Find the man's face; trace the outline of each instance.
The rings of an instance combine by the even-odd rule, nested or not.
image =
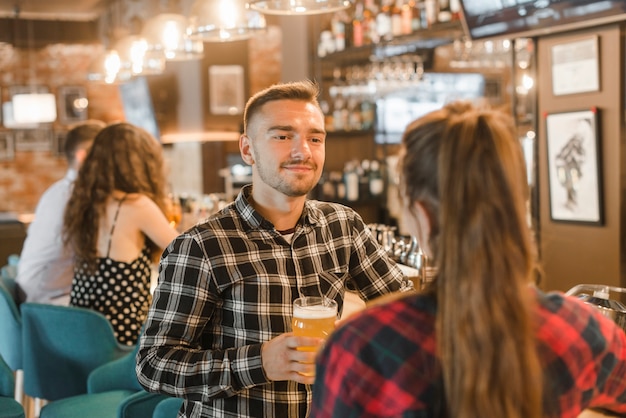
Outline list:
[[[291,197],[303,196],[315,187],[322,173],[325,157],[325,134],[323,114],[318,107],[305,101],[293,100],[281,100],[265,103],[257,114],[252,117],[248,125],[248,133],[241,138],[240,147],[243,159],[253,167],[254,178],[261,180],[254,182],[254,189],[269,188]]]

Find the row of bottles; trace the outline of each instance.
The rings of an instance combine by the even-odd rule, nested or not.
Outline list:
[[[318,47],[318,56],[322,57],[335,52],[341,51],[348,47],[356,47],[390,41],[395,37],[407,35],[419,30],[426,29],[437,23],[460,19],[460,0],[356,0],[352,13],[342,12],[334,14],[327,28],[321,32]]]
[[[365,131],[373,129],[375,118],[375,104],[372,97],[367,94],[349,94],[348,90],[336,89],[332,89],[330,101],[322,100],[320,104],[325,115],[325,126],[328,131]]]
[[[332,171],[323,175],[320,181],[321,189],[321,194],[320,198],[324,200],[343,200],[351,202],[364,201],[373,198],[378,198],[382,196],[385,190],[385,184],[382,164],[377,160],[369,160],[365,159],[361,161],[351,160],[346,162],[343,171]]]

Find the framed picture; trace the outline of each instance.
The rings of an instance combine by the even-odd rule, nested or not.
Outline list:
[[[85,88],[81,86],[61,86],[58,91],[57,98],[60,122],[67,125],[86,120],[87,118],[87,112],[88,102]]]
[[[14,143],[12,131],[0,131],[0,161],[12,161],[14,158]]]
[[[14,130],[15,150],[20,152],[29,151],[43,152],[52,150],[53,144],[53,130],[50,128],[38,128],[36,129],[24,129]]]
[[[600,151],[600,143],[598,121],[599,109],[593,108],[577,111],[546,114],[547,155],[548,159],[550,208],[551,220],[556,221],[584,223],[602,225],[604,221]]]
[[[556,96],[578,93],[600,91],[599,60],[599,47],[598,36],[592,36],[581,40],[556,45],[551,48],[551,61],[553,94]]]
[[[214,65],[209,67],[209,88],[210,110],[212,114],[238,115],[243,112],[244,104],[244,70],[242,66],[238,65],[234,65],[218,66]]]
[[[68,130],[60,130],[58,131],[54,131],[53,138],[54,142],[52,148],[53,153],[58,157],[65,158],[65,143],[67,136]]]

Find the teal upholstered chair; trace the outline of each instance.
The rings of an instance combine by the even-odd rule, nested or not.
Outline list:
[[[179,398],[168,398],[158,403],[155,408],[153,413],[152,418],[176,418],[178,412],[182,406],[183,400]]]
[[[15,399],[22,402],[23,398],[22,345],[22,318],[15,299],[15,284],[14,279],[8,278],[3,278],[0,281],[0,354],[8,366],[15,374],[16,378],[15,395]]]
[[[156,395],[149,394],[142,389],[138,382],[135,370],[135,357],[138,346],[134,350],[128,353],[123,357],[98,367],[89,374],[87,385],[88,393],[64,398],[44,405],[40,413],[40,418],[114,418],[118,417],[131,418],[137,418],[150,417],[156,404],[163,399],[162,395]]]
[[[155,408],[168,398],[164,395],[149,393],[143,390],[138,382],[135,369],[136,346],[134,351],[117,360],[105,364],[93,370],[89,375],[87,385],[88,393],[86,394],[69,397],[48,403],[41,409],[40,418],[146,418],[152,417]],[[175,418],[178,407],[174,412],[164,416]]]
[[[88,392],[88,377],[93,370],[102,365],[122,357],[132,351],[134,347],[120,345],[115,338],[112,326],[105,316],[96,311],[83,308],[29,303],[22,303],[21,308],[23,327],[23,352],[24,392],[31,397],[53,401]]]
[[[0,418],[25,418],[25,413],[21,404],[14,399],[14,392],[15,384],[13,372],[0,355]]]

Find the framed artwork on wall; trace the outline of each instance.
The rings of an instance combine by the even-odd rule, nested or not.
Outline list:
[[[550,212],[551,220],[556,221],[583,223],[595,225],[602,225],[604,221],[603,212],[603,202],[600,149],[601,149],[599,126],[599,110],[593,107],[588,109],[568,112],[550,113],[546,115],[546,133],[549,181]]]
[[[592,36],[585,39],[556,45],[551,48],[551,59],[553,95],[557,96],[578,93],[600,91],[599,60],[599,43],[598,36]]]
[[[52,150],[55,155],[60,158],[65,158],[65,143],[68,131],[66,130],[57,130],[59,131],[54,131],[53,136],[53,143]]]
[[[12,131],[0,131],[0,161],[12,161],[14,158],[14,141]]]
[[[86,89],[82,86],[61,86],[58,91],[57,98],[57,103],[59,111],[59,118],[61,123],[67,125],[86,120],[87,118],[87,114],[88,100],[86,94]]]
[[[209,85],[210,113],[218,115],[237,115],[243,113],[244,105],[244,68],[240,65],[214,65],[209,67]]]
[[[15,150],[20,152],[31,151],[40,152],[51,151],[53,144],[53,130],[48,127],[45,128],[13,130],[15,143]]]

